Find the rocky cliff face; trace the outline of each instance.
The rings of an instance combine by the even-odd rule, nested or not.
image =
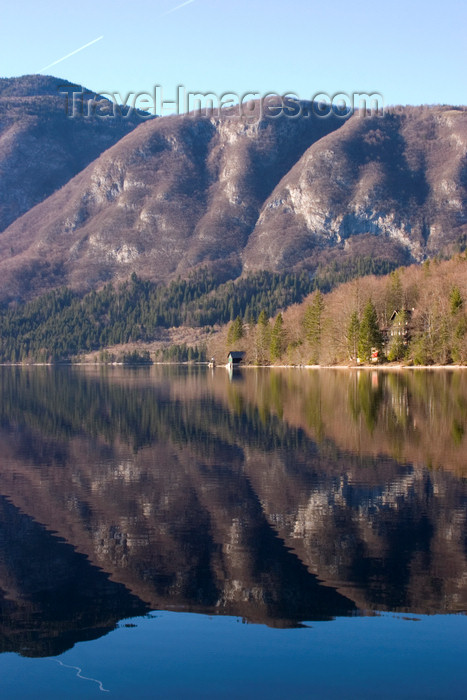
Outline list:
[[[342,128],[311,146],[264,203],[261,214],[244,252],[245,266],[259,268],[266,265],[279,269],[305,262],[311,265],[329,249],[339,256],[355,254],[361,251],[374,255],[403,258],[414,261],[448,250],[457,242],[465,238],[467,219],[466,178],[467,158],[467,114],[464,110],[421,107],[389,110],[384,117],[365,117],[354,115]],[[286,234],[282,238],[270,234],[281,230]]]
[[[101,156],[60,190],[9,227],[0,238],[0,249],[5,277],[2,292],[11,296],[32,296],[47,287],[63,283],[88,289],[108,279],[127,277],[133,271],[153,279],[166,279],[205,264],[226,268],[231,277],[241,274],[243,251],[259,217],[264,201],[311,144],[342,124],[338,118],[323,120],[264,119],[257,124],[226,116],[221,119],[189,116],[161,118],[145,123]]]
[[[220,116],[172,116],[143,123],[82,170],[62,188],[12,223],[0,237],[0,293],[3,298],[31,297],[60,283],[87,290],[108,280],[128,277],[134,271],[153,280],[166,280],[205,264],[232,277],[254,269],[286,270],[304,267],[311,270],[332,260],[339,264],[356,257],[367,256],[403,263],[454,250],[465,243],[467,231],[467,109],[446,107],[389,109],[384,116],[319,117],[245,119],[226,114]],[[30,207],[34,197],[26,196],[28,177],[41,191],[40,200],[85,165],[76,139],[70,144],[64,129],[62,143],[66,142],[72,163],[66,175],[52,176],[64,155],[46,162],[36,155],[33,169],[27,170],[21,150],[30,136],[18,133],[10,157],[5,159],[4,207],[15,201],[18,215]],[[108,142],[117,135],[119,120],[100,120],[97,140],[102,147],[104,125],[109,124]],[[45,119],[36,115],[36,144],[42,143]],[[24,100],[53,99],[45,96]],[[92,159],[91,147],[85,157]]]

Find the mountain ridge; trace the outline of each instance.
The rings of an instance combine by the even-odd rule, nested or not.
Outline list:
[[[85,292],[109,282],[126,279],[134,272],[146,279],[165,282],[204,266],[224,278],[234,278],[258,270],[282,271],[308,269],[312,275],[319,265],[342,265],[355,258],[368,257],[400,265],[439,255],[449,255],[465,246],[467,236],[467,108],[435,106],[431,107],[395,107],[378,116],[355,113],[344,119],[333,114],[326,119],[313,116],[295,118],[263,116],[236,118],[226,110],[220,115],[171,115],[142,123],[100,153],[50,195],[15,219],[0,235],[0,299],[7,300],[34,298],[49,289],[64,285]]]
[[[113,145],[142,121],[136,112],[123,119],[103,119],[94,115],[77,118],[70,117],[71,108],[68,102],[67,90],[78,87],[68,81],[50,76],[29,75],[18,78],[0,78],[0,232],[33,207],[51,195],[108,148]],[[87,91],[89,96],[95,93]]]

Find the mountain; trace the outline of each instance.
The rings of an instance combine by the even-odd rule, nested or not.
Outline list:
[[[313,265],[317,259],[327,260],[337,257],[349,257],[361,254],[392,258],[402,262],[419,262],[426,257],[454,252],[456,246],[465,244],[467,232],[467,110],[463,108],[435,107],[399,107],[387,111],[383,117],[371,117],[355,114],[338,130],[313,145],[283,179],[263,205],[261,215],[244,251],[245,267],[282,269],[299,264]]]
[[[65,80],[49,76],[29,75],[16,78],[0,79],[0,232],[32,207],[53,193],[100,155],[104,151],[141,123],[141,118],[135,113],[126,118],[104,119],[97,116],[86,117],[82,115],[71,117],[72,108],[71,101],[67,102],[66,92],[81,89]],[[91,91],[85,90],[91,96]]]
[[[0,299],[32,298],[51,288],[64,285],[83,291],[101,286],[106,281],[128,278],[133,273],[159,282],[186,275],[195,268],[208,266],[225,280],[259,269],[281,271],[345,265],[355,259],[368,258],[400,264],[451,253],[465,245],[467,234],[467,108],[437,107],[393,107],[381,115],[354,114],[344,119],[335,115],[319,119],[309,108],[301,118],[261,116],[241,117],[227,110],[220,115],[184,115],[164,117],[144,122],[87,165],[61,188],[15,221],[0,235]],[[49,169],[37,156],[29,177],[37,183]],[[114,137],[117,119],[100,120],[96,140],[102,145],[100,129],[108,128]],[[20,199],[21,187],[9,186]],[[34,105],[45,96],[27,98]],[[21,156],[11,159],[21,169]],[[68,148],[76,154],[77,141]]]
[[[107,280],[128,276],[133,270],[145,277],[164,280],[179,274],[184,275],[197,266],[211,263],[217,270],[220,264],[234,278],[243,270],[242,252],[255,226],[265,200],[311,144],[342,124],[342,119],[264,119],[249,122],[227,115],[217,118],[195,117],[190,115],[161,118],[144,123],[93,162],[64,187],[10,226],[0,237],[0,267],[3,279],[0,290],[5,295],[24,297],[35,295],[49,286],[64,284],[80,289],[89,289]]]

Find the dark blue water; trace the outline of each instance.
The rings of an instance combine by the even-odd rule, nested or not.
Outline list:
[[[135,370],[119,368],[1,368],[0,373],[0,686],[4,698],[70,697],[161,698],[303,697],[322,698],[465,698],[467,635],[467,485],[466,480],[467,372],[447,372],[245,371],[231,378],[221,369],[153,367]]]
[[[76,645],[74,649],[58,657],[43,659],[25,659],[11,653],[0,656],[2,696],[10,698],[87,698],[108,696],[114,698],[249,698],[268,697],[280,700],[285,697],[316,698],[410,698],[431,699],[464,697],[467,680],[465,619],[460,616],[420,617],[415,621],[388,614],[377,617],[353,618],[338,618],[332,624],[320,622],[301,630],[279,630],[257,625],[243,624],[239,618],[205,616],[182,613],[160,612],[152,619],[135,619],[136,628],[120,627],[111,634],[96,641]]]

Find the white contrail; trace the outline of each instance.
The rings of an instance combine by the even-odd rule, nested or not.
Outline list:
[[[103,35],[75,50],[61,58],[42,68],[37,72],[39,73],[65,60],[81,51],[104,38]],[[194,0],[189,0],[190,2],[194,2]]]
[[[185,6],[195,2],[195,0],[186,0],[186,1],[162,14],[161,17],[167,16],[168,15],[184,7]]]
[[[52,659],[50,660],[55,661],[63,667],[73,669],[77,671],[76,676],[81,679],[91,681],[97,683],[101,692],[111,692],[104,688],[102,682],[96,679],[90,678],[91,677],[86,677],[82,675],[82,669],[76,666],[64,664],[61,660],[57,659]]]

